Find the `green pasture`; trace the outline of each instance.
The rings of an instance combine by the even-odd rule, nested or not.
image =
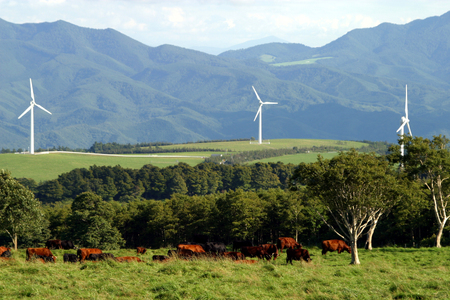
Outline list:
[[[75,253],[75,250],[52,250],[58,258],[56,263],[25,262],[25,249],[13,253],[14,262],[0,262],[0,294],[3,299],[33,298],[38,299],[337,299],[450,299],[450,263],[448,259],[450,255],[450,248],[426,248],[414,249],[392,248],[376,248],[371,251],[360,249],[361,266],[349,265],[351,255],[345,252],[340,254],[335,252],[322,256],[319,248],[309,248],[313,260],[309,263],[294,261],[292,265],[286,265],[285,252],[276,261],[266,262],[260,261],[255,264],[240,264],[227,260],[199,259],[188,261],[174,259],[167,262],[151,262],[151,256],[155,254],[167,254],[167,249],[150,250],[141,257],[145,262],[141,263],[118,263],[114,261],[102,262],[62,263],[63,252]],[[130,249],[107,251],[117,256],[135,256],[135,251]]]
[[[93,165],[102,166],[114,166],[119,165],[125,168],[139,169],[146,164],[151,164],[162,168],[182,162],[186,163],[193,166],[203,162],[204,158],[190,157],[156,157],[152,156],[144,157],[139,157],[132,155],[127,155],[127,157],[103,156],[79,154],[52,153],[50,154],[30,155],[24,154],[0,154],[0,169],[8,169],[14,178],[31,178],[38,182],[47,180],[56,179],[60,174],[68,172],[76,168],[88,168]],[[205,155],[205,153],[182,153],[178,155],[191,156]],[[166,156],[174,156],[178,154],[171,153]]]
[[[315,139],[275,139],[268,141],[269,143],[257,144],[257,141],[235,141],[229,141],[205,143],[199,143],[179,144],[163,146],[160,148],[167,148],[171,149],[178,148],[206,148],[227,150],[228,152],[232,152],[253,151],[270,149],[291,148],[295,147],[302,148],[307,148],[324,146],[344,148],[353,148],[357,149],[368,144],[365,143],[352,141],[325,140]]]

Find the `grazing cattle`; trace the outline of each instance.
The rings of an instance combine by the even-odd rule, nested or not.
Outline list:
[[[77,255],[80,262],[80,263],[82,262],[90,256],[88,255],[94,254],[98,254],[102,253],[102,250],[95,248],[85,248],[81,249],[78,249],[77,251]]]
[[[165,261],[169,260],[169,256],[161,255],[153,255],[152,258],[153,261]]]
[[[295,241],[296,240],[290,237],[279,237],[277,241],[277,246],[282,254],[283,248],[294,248],[301,249],[302,247],[302,245]]]
[[[53,239],[55,240],[47,240],[45,246],[47,247],[45,248],[52,249],[62,249],[62,247],[61,240],[57,239]]]
[[[275,261],[278,256],[279,256],[277,245],[273,244],[262,244],[261,246],[268,254],[272,256]]]
[[[108,259],[113,259],[115,258],[113,254],[109,253],[101,253],[97,254],[90,254],[88,258],[86,258],[87,260],[96,261],[104,261]]]
[[[245,255],[240,252],[223,252],[222,255],[227,258],[231,258],[233,260],[245,260]]]
[[[177,246],[177,250],[184,249],[190,250],[197,253],[205,253],[205,252],[204,248],[200,245],[194,244],[195,245],[185,244],[180,244],[178,245]]]
[[[67,254],[67,253],[63,255],[63,257],[64,263],[69,262],[71,262],[76,263],[78,260],[78,256],[75,254]]]
[[[56,257],[51,253],[50,249],[46,248],[27,248],[26,251],[26,260],[28,261],[33,258],[33,257],[38,256],[52,257],[54,261],[56,261]]]
[[[242,247],[250,246],[254,246],[254,245],[253,241],[249,240],[237,240],[233,241],[233,251],[241,250]]]
[[[148,252],[146,251],[148,250],[143,247],[136,247],[136,250],[137,254],[145,254],[145,252]]]
[[[72,249],[76,249],[76,248],[73,243],[72,241],[68,240],[61,240],[61,245],[62,249],[67,250]]]
[[[119,262],[134,262],[132,261],[139,262],[143,262],[140,258],[131,256],[126,256],[128,257],[115,257],[115,260]]]
[[[185,258],[191,258],[197,254],[200,253],[205,253],[203,252],[195,252],[189,249],[178,249],[177,252],[178,257]]]
[[[289,262],[293,265],[292,260],[303,260],[307,262],[309,262],[312,260],[309,254],[308,250],[304,249],[297,249],[289,248],[287,249],[287,253],[286,264],[290,263]]]
[[[226,246],[224,243],[220,242],[207,242],[204,249],[206,252],[215,253],[221,253],[226,252]]]
[[[250,258],[256,257],[260,259],[265,259],[270,260],[272,256],[260,246],[256,246],[252,247],[248,246],[246,247],[242,247],[241,251],[244,256],[247,257],[252,257]]]
[[[1,257],[10,257],[11,256],[11,252],[8,248],[8,250],[4,251],[0,256]]]
[[[168,250],[168,255],[169,257],[173,257],[177,256],[177,250]]]
[[[322,242],[322,255],[325,255],[329,250],[329,252],[338,251],[338,254],[345,250],[346,251],[349,253],[351,253],[351,247],[350,247],[342,240],[334,239],[336,240],[326,240]]]
[[[8,247],[0,246],[0,256],[4,254],[2,253],[9,251],[9,253],[11,249]]]
[[[55,263],[55,260],[53,256],[49,256],[35,255],[34,257],[35,261],[39,261],[43,263],[50,262]]]

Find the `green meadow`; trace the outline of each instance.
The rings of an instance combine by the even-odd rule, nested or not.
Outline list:
[[[201,143],[179,144],[164,146],[160,148],[184,148],[205,149],[205,148],[226,150],[223,152],[203,151],[195,152],[165,153],[146,155],[106,156],[74,153],[55,153],[34,155],[20,154],[0,154],[0,169],[8,169],[14,178],[31,178],[38,182],[55,179],[61,174],[68,172],[76,168],[88,168],[93,165],[102,166],[114,166],[119,165],[125,168],[139,169],[146,164],[151,164],[162,168],[182,162],[194,166],[204,161],[204,157],[208,157],[215,153],[233,153],[247,151],[298,147],[299,148],[307,148],[325,146],[329,147],[350,148],[359,148],[367,144],[361,142],[329,140],[299,139],[281,139],[277,140],[271,140],[269,144],[258,144],[247,141],[240,141]],[[303,161],[308,162],[315,161],[318,153],[306,153],[304,154],[289,155],[264,159],[263,162],[274,162],[281,161],[285,163],[292,163],[297,164]],[[323,157],[330,158],[338,153],[322,153]]]
[[[276,261],[266,262],[260,261],[255,264],[239,264],[226,260],[201,259],[188,261],[174,259],[167,262],[151,262],[152,254],[166,254],[167,249],[150,250],[141,257],[145,262],[141,263],[118,263],[114,261],[103,262],[65,263],[61,261],[63,252],[75,253],[75,250],[52,250],[58,257],[56,263],[25,262],[25,249],[13,253],[14,262],[0,262],[0,299],[11,299],[31,298],[40,299],[318,299],[450,299],[450,248],[422,248],[418,249],[388,248],[376,248],[371,251],[359,249],[361,265],[349,265],[351,255],[345,252],[340,254],[334,252],[322,257],[320,249],[314,247],[309,249],[313,259],[310,263],[294,261],[292,265],[286,265],[285,252]],[[135,250],[123,249],[109,252],[117,256],[135,256]]]

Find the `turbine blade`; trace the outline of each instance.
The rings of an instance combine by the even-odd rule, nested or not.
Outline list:
[[[407,122],[407,125],[409,130],[409,134],[412,136],[411,128],[410,127],[409,122]]]
[[[263,102],[263,104],[279,104],[276,102]]]
[[[35,105],[46,112],[50,114],[53,114],[41,106],[37,104],[35,104]]]
[[[32,107],[32,105],[31,105],[17,118],[19,119],[29,111]]]
[[[398,132],[408,123],[406,122],[402,123],[402,124],[396,132]]]
[[[261,111],[262,105],[262,103],[259,107],[259,108],[256,115],[254,119],[255,122],[257,118]]]
[[[408,118],[408,105],[407,101],[408,103],[407,92],[407,85],[406,85],[405,100],[405,116],[407,120]]]
[[[259,96],[254,87],[253,85],[252,87],[260,103],[262,103],[262,101]]]
[[[30,77],[30,83],[31,97],[33,101],[34,103],[35,101],[34,94],[33,90],[32,81]]]

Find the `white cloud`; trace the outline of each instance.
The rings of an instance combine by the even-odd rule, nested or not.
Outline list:
[[[65,0],[39,0],[39,4],[40,3],[47,5],[56,5],[65,3]]]
[[[225,22],[227,25],[228,29],[234,28],[236,26],[233,19],[229,19],[225,20]]]

